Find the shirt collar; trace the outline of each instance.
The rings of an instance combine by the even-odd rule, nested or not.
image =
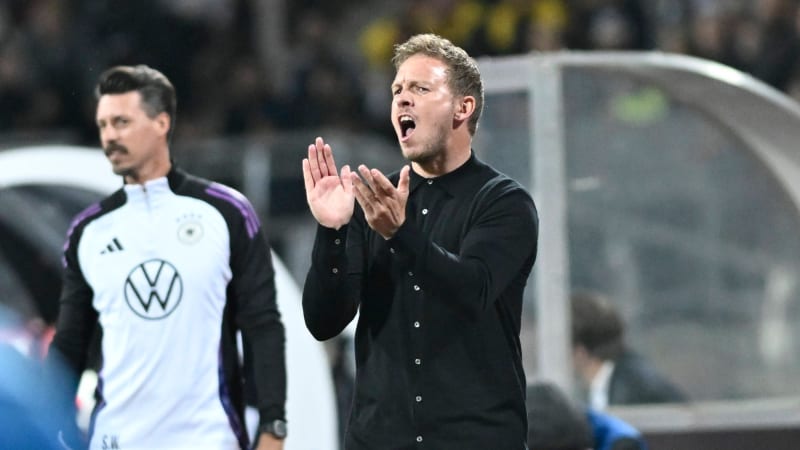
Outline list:
[[[149,180],[143,183],[131,184],[125,184],[124,187],[125,190],[129,195],[140,192],[151,192],[164,190],[169,188],[167,178],[168,177],[164,176],[156,179]]]
[[[176,166],[173,161],[173,163],[170,170],[166,176],[151,180],[146,181],[144,184],[129,184],[125,183],[123,187],[128,196],[135,195],[145,192],[176,191],[178,187],[187,177],[186,173]]]
[[[609,391],[611,378],[614,368],[614,363],[610,361],[605,361],[600,368],[591,381],[590,388],[590,406],[595,409],[601,411],[606,409],[609,401]]]
[[[453,195],[463,191],[471,182],[470,174],[474,173],[483,163],[475,156],[474,151],[471,151],[470,158],[463,164],[451,172],[432,178],[427,178],[418,174],[412,169],[410,172],[410,182],[409,191],[413,193],[416,188],[424,183],[435,184],[442,187],[448,194]]]

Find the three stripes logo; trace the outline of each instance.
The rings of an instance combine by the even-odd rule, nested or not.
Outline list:
[[[114,237],[110,243],[100,252],[101,255],[105,254],[124,250],[117,237]]]
[[[165,260],[153,259],[135,266],[126,279],[124,289],[125,300],[133,312],[144,319],[151,320],[163,319],[176,309],[181,300],[183,291],[182,278],[174,266]]]

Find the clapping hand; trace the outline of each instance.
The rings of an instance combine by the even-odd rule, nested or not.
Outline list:
[[[317,137],[314,144],[308,146],[308,158],[302,160],[303,172],[307,202],[314,217],[321,225],[330,228],[338,229],[349,222],[352,216],[354,208],[354,191],[350,168],[347,164],[341,168],[341,175],[337,174],[337,170],[330,145],[325,143],[321,137]]]
[[[393,185],[386,176],[377,169],[369,169],[361,164],[358,169],[361,178],[354,172],[350,174],[354,188],[355,197],[361,207],[364,211],[366,220],[370,227],[386,239],[390,239],[405,221],[406,217],[406,205],[409,193],[409,166],[405,166],[401,169],[397,187]]]

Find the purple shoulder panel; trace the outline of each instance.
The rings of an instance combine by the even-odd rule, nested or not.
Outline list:
[[[71,238],[75,228],[92,215],[96,214],[101,211],[101,207],[99,203],[94,203],[75,216],[70,225],[67,232],[66,239],[62,249],[64,254],[69,248]],[[66,260],[62,254],[62,265],[66,267]]]
[[[217,183],[213,183],[206,189],[206,193],[212,196],[223,200],[233,205],[242,215],[245,221],[248,235],[251,239],[255,236],[261,226],[257,215],[251,204],[243,194],[227,186]]]

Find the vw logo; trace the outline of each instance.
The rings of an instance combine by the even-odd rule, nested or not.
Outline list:
[[[135,314],[145,319],[152,320],[162,319],[174,311],[180,302],[183,291],[182,280],[176,268],[168,262],[160,259],[151,259],[134,267],[125,281],[124,293],[127,304]]]

